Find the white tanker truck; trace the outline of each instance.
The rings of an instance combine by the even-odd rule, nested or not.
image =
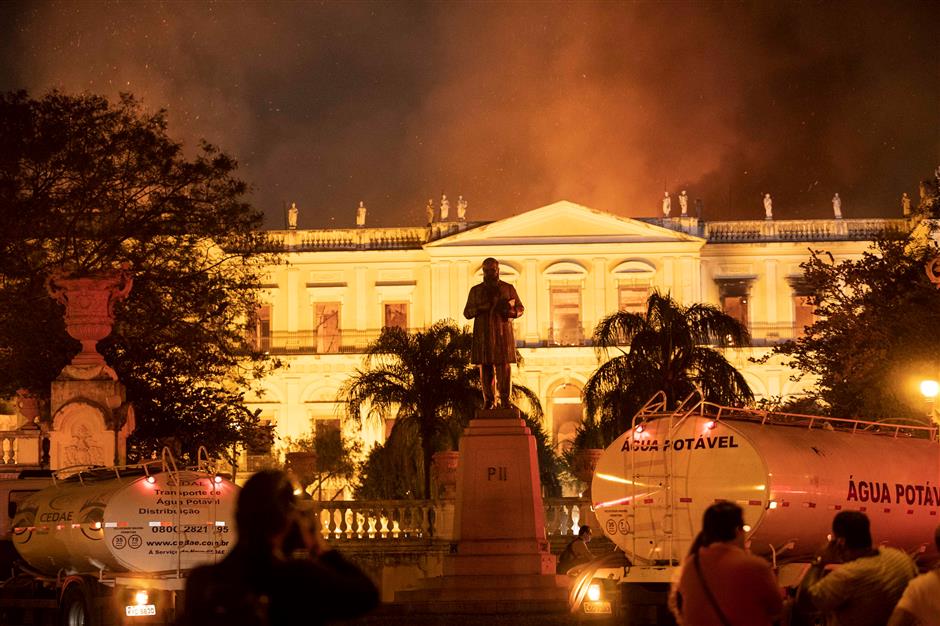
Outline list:
[[[0,624],[59,624],[67,626],[102,626],[106,624],[170,624],[175,620],[176,593],[184,587],[186,572],[197,565],[220,560],[235,543],[234,508],[238,489],[235,484],[204,467],[193,470],[177,470],[165,452],[164,461],[132,467],[84,469],[64,478],[49,478],[51,484],[24,499],[14,480],[0,486],[0,493],[20,493],[20,497],[8,503],[10,540],[24,562],[18,563],[13,576],[0,585]]]
[[[925,563],[938,558],[931,538],[940,521],[940,450],[936,428],[743,410],[714,405],[692,396],[677,411],[665,412],[665,396],[657,395],[634,418],[632,428],[611,444],[597,462],[592,484],[592,503],[599,527],[620,550],[585,567],[573,586],[571,599],[574,609],[582,613],[617,614],[618,608],[631,614],[630,624],[671,622],[665,607],[669,583],[699,530],[704,510],[718,499],[736,502],[743,508],[750,550],[780,566],[781,583],[794,582],[827,538],[834,515],[841,510],[861,510],[870,517],[874,542],[901,548]]]

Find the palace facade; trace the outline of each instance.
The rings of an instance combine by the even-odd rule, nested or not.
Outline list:
[[[749,359],[765,355],[775,343],[797,337],[813,319],[799,268],[813,248],[831,252],[836,259],[858,257],[881,232],[902,232],[911,227],[907,219],[863,219],[777,220],[704,222],[692,217],[631,219],[563,201],[493,222],[435,221],[425,227],[271,231],[269,236],[284,250],[285,263],[271,267],[252,333],[259,346],[283,360],[287,365],[263,382],[263,393],[250,398],[250,406],[276,427],[279,438],[303,436],[318,428],[342,426],[347,433],[360,432],[366,447],[384,440],[393,416],[368,420],[362,425],[344,425],[336,394],[343,382],[361,366],[364,347],[387,325],[419,330],[447,317],[467,325],[462,313],[469,287],[482,280],[481,261],[489,255],[499,260],[502,279],[514,284],[527,311],[516,323],[515,335],[525,363],[513,371],[514,380],[537,391],[545,411],[545,429],[557,446],[571,439],[582,416],[581,389],[599,363],[589,340],[594,327],[603,317],[618,309],[639,311],[652,288],[669,293],[683,303],[712,302],[750,327],[752,346],[727,351],[726,356],[741,371],[758,398],[785,397],[800,393],[809,383],[791,381],[792,373],[778,359],[759,366]]]

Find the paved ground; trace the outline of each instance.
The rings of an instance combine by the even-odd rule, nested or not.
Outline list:
[[[607,626],[611,624],[611,620],[586,622],[578,621],[577,617],[566,614],[562,615],[552,614],[515,614],[481,615],[453,614],[427,615],[414,614],[402,615],[394,615],[378,613],[367,617],[347,622],[341,622],[345,626],[575,626],[581,624],[588,626]]]

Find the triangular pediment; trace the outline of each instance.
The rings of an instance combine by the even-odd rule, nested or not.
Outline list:
[[[430,242],[426,247],[562,244],[578,243],[583,244],[665,242],[705,242],[701,238],[657,225],[634,219],[617,216],[568,201],[561,201]]]

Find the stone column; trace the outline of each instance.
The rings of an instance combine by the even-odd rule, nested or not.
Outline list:
[[[540,311],[538,293],[539,280],[537,259],[531,258],[524,261],[525,298],[523,302],[526,307],[524,326],[524,340],[526,346],[539,346],[542,339],[539,334],[539,320],[543,318]]]

